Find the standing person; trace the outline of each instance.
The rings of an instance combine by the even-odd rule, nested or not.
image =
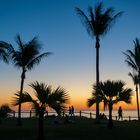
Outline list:
[[[119,119],[123,120],[122,111],[123,113],[121,106],[120,106],[118,110],[118,121]]]
[[[74,115],[74,107],[72,105],[71,109],[71,113],[73,117]]]
[[[70,106],[69,108],[69,116],[73,115],[72,114],[72,110]]]

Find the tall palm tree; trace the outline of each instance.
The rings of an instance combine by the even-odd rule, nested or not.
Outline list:
[[[140,41],[137,37],[133,42],[134,42],[134,50],[133,51],[129,50],[128,50],[125,52],[122,53],[126,56],[125,62],[128,64],[129,67],[133,69],[133,70],[136,74],[138,77],[139,91],[140,93]],[[139,100],[138,101],[139,103]]]
[[[113,126],[112,115],[113,105],[119,103],[117,102],[123,101],[130,104],[131,100],[132,89],[128,88],[123,88],[125,87],[125,83],[121,81],[112,81],[108,80],[104,82],[99,82],[98,89],[98,93],[100,98],[100,102],[103,101],[105,106],[108,106],[109,112],[109,120],[108,125],[111,129]],[[97,86],[96,83],[93,87],[94,91],[93,89],[92,97],[88,99],[87,103],[88,107],[91,107],[95,102],[96,98],[96,94],[95,94]]]
[[[36,111],[36,115],[37,114],[39,115],[38,132],[38,140],[44,140],[44,129],[43,125],[44,115],[47,105],[48,106],[52,108],[60,115],[60,114],[66,107],[66,103],[70,102],[69,101],[69,97],[65,89],[59,86],[54,90],[52,90],[51,86],[49,86],[44,83],[40,83],[36,81],[37,82],[30,83],[32,84],[28,85],[34,89],[34,94],[36,98],[37,99],[33,99],[28,92],[26,92],[22,93],[21,100],[19,97],[19,93],[14,94],[16,95],[14,102],[13,101],[14,105],[18,105],[19,103],[23,103],[28,102],[32,103],[33,106]]]
[[[23,90],[24,83],[26,71],[31,70],[37,65],[39,64],[42,59],[42,58],[47,57],[52,53],[48,52],[47,52],[40,54],[41,46],[39,42],[37,37],[35,37],[27,43],[23,43],[19,34],[18,36],[17,34],[16,38],[16,42],[18,45],[18,50],[15,50],[13,46],[11,44],[11,48],[13,49],[10,49],[11,57],[13,62],[15,66],[15,67],[20,68],[22,72],[21,73],[21,79],[20,90],[20,94],[22,94]],[[17,125],[21,125],[22,124],[21,121],[21,104],[19,104],[18,111],[18,120]],[[9,44],[5,42],[4,42],[6,47]]]
[[[85,14],[81,9],[77,8],[76,9],[77,14],[81,17],[82,22],[83,22],[85,27],[86,27],[88,33],[93,39],[95,36],[96,41],[95,45],[96,51],[96,84],[98,88],[99,80],[99,55],[100,41],[100,37],[103,36],[108,33],[109,30],[118,18],[119,17],[121,16],[123,12],[119,12],[116,14],[114,14],[114,9],[112,7],[108,8],[104,11],[103,10],[103,4],[104,3],[100,2],[93,8],[90,6],[89,5],[88,11],[88,15]],[[99,105],[98,96],[97,94],[96,103],[96,119],[98,119],[99,115]]]
[[[136,94],[137,110],[138,114],[138,120],[140,121],[139,107],[139,100],[138,89],[139,79],[138,75],[137,75],[133,73],[134,74],[131,73],[127,74],[131,77],[135,86]]]

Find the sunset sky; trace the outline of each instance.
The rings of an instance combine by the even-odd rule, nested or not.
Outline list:
[[[15,38],[16,34],[20,34],[23,41],[27,42],[37,35],[43,47],[42,52],[49,51],[54,53],[46,59],[42,60],[42,62],[31,71],[27,72],[24,90],[32,92],[32,89],[28,85],[30,82],[37,81],[52,85],[54,88],[60,85],[67,90],[71,98],[71,104],[80,109],[87,109],[86,103],[87,99],[91,96],[92,86],[95,81],[95,39],[91,39],[76,13],[75,7],[79,7],[86,12],[89,5],[93,6],[101,0],[0,0],[0,40],[8,42],[12,44],[16,47]],[[126,82],[128,87],[134,88],[132,81],[128,76],[128,74],[131,70],[124,62],[125,58],[122,52],[133,48],[133,41],[136,37],[140,38],[140,0],[102,0],[105,8],[110,7],[114,7],[117,12],[124,11],[123,15],[115,24],[106,36],[101,38],[100,59],[100,80],[104,81],[108,79],[113,80],[122,80]],[[21,71],[13,66],[12,64],[7,65],[0,61],[0,104],[5,103],[11,103],[13,94],[19,90],[20,84],[20,79]],[[135,108],[135,96],[133,96],[133,105],[125,105],[124,108],[130,109]]]

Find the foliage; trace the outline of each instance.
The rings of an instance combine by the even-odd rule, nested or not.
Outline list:
[[[122,14],[124,12],[119,12],[116,14],[114,14],[114,8],[111,7],[106,9],[106,11],[103,10],[103,3],[101,2],[95,5],[94,10],[90,5],[88,8],[88,15],[85,14],[81,9],[76,7],[76,11],[77,13],[80,17],[83,23],[86,28],[88,33],[92,38],[95,37],[103,35],[105,35],[115,22]]]
[[[123,81],[112,81],[108,80],[104,82],[100,82],[99,85],[97,92],[98,91],[99,98],[99,102],[102,102],[103,101],[105,106],[106,106],[111,102],[113,104],[115,104],[119,102],[119,101],[123,101],[127,103],[131,103],[131,101],[132,89],[128,88],[124,88],[125,84]],[[95,83],[93,86],[93,88],[92,97],[88,99],[87,103],[88,107],[90,107],[95,103],[96,97],[96,92],[95,92],[97,87]]]
[[[133,51],[129,50],[128,50],[125,52],[122,53],[126,56],[125,62],[128,64],[129,67],[136,71],[139,76],[140,76],[139,74],[140,70],[140,41],[137,37],[133,42],[134,42],[134,50]]]
[[[25,71],[30,70],[33,68],[34,68],[34,66],[39,64],[42,58],[46,57],[51,54],[50,52],[46,52],[42,54],[39,54],[41,49],[41,44],[39,42],[37,37],[35,37],[27,43],[23,43],[23,41],[21,39],[20,35],[17,35],[16,37],[16,41],[18,45],[18,50],[15,50],[13,46],[13,48],[11,52],[12,56],[12,58],[13,62],[16,67],[24,69]]]
[[[0,111],[0,118],[5,118],[10,116],[9,113],[12,112],[12,111],[9,106],[8,104],[3,104],[2,106],[1,104]]]
[[[4,61],[6,63],[10,62],[9,61],[9,57],[10,58],[9,56],[11,51],[12,46],[11,48],[11,44],[7,43],[3,41],[0,41],[0,59]]]
[[[113,105],[121,101],[123,101],[127,103],[131,103],[131,101],[132,89],[128,88],[124,88],[125,84],[123,81],[112,81],[108,80],[104,82],[99,82],[99,85],[98,86],[96,85],[93,86],[94,90],[91,98],[88,99],[87,104],[89,107],[93,105],[94,104],[97,97],[97,93],[98,94],[98,98],[100,100],[98,100],[99,102],[103,101],[104,105],[104,110],[107,106],[109,110],[109,120],[108,125],[111,129],[113,127],[112,116]]]
[[[21,101],[21,103],[25,103],[27,102],[31,103],[33,108],[35,109],[37,114],[39,114],[39,108],[42,108],[44,112],[47,106],[53,108],[59,115],[64,109],[65,111],[66,105],[69,101],[69,97],[65,89],[61,87],[60,86],[53,90],[52,91],[52,87],[50,85],[46,85],[44,82],[40,83],[37,81],[32,83],[29,86],[33,88],[34,90],[34,94],[36,98],[37,99],[33,99],[30,95],[30,93],[26,92],[22,93],[21,96],[21,100],[20,100],[19,96],[20,96],[19,92],[14,94],[17,96],[15,96],[13,101],[13,105],[18,105],[20,102]]]

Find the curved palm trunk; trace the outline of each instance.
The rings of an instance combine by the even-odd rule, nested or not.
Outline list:
[[[97,89],[98,91],[99,81],[99,50],[100,46],[99,41],[100,41],[98,35],[96,38],[96,47],[95,45],[96,49],[96,88],[97,86],[96,91],[96,119],[98,122],[99,118],[99,104],[98,93]]]
[[[138,118],[139,122],[140,121],[139,108],[139,101],[138,88],[136,84],[136,94],[137,106]]]
[[[113,107],[112,103],[109,103],[109,116],[108,127],[111,128],[113,127],[112,115],[112,111]]]
[[[44,124],[43,126],[44,118],[44,111],[40,106],[39,112],[39,116],[38,129],[38,139],[36,140],[44,140]]]
[[[25,77],[25,72],[27,72],[23,69],[21,76],[21,80],[20,91],[19,103],[18,112],[18,118],[17,125],[20,126],[22,125],[21,118],[21,95],[23,92],[24,81]]]

